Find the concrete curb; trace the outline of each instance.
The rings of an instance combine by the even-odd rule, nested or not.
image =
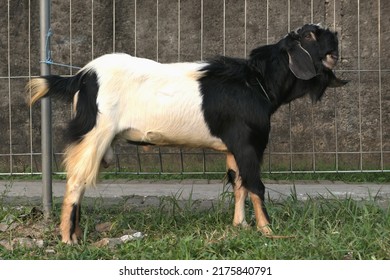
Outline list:
[[[86,190],[85,197],[96,198],[109,198],[116,199],[132,197],[162,197],[173,196],[179,200],[187,200],[190,198],[194,200],[215,200],[219,198],[221,194],[227,191],[232,191],[231,186],[226,186],[220,181],[194,180],[172,181],[141,181],[110,180],[101,182],[95,187]],[[283,199],[295,193],[297,198],[303,200],[309,197],[319,197],[332,198],[336,197],[343,198],[348,197],[354,199],[366,199],[373,198],[381,200],[390,200],[390,184],[355,183],[351,184],[336,182],[294,182],[296,183],[270,181],[265,183],[266,187],[266,197],[273,199]],[[24,198],[28,199],[41,197],[42,185],[40,181],[0,181],[0,195],[7,199],[18,198]],[[65,181],[53,181],[53,197],[62,197],[65,189]]]

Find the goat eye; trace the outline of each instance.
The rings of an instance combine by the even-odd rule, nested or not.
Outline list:
[[[304,37],[305,39],[310,40],[312,39],[312,35],[309,33],[307,33]]]
[[[309,32],[305,34],[304,35],[304,39],[308,41],[316,41],[316,37],[314,33],[313,32]]]

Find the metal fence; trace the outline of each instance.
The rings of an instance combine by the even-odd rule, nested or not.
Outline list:
[[[272,118],[272,130],[263,165],[263,171],[272,173],[293,172],[380,172],[390,171],[390,73],[390,1],[376,0],[359,1],[327,0],[296,1],[290,0],[214,0],[143,0],[80,1],[52,1],[51,20],[51,74],[72,75],[78,70],[74,66],[82,66],[90,60],[102,54],[112,52],[124,52],[137,56],[151,58],[163,63],[202,60],[217,54],[241,57],[246,57],[254,47],[276,42],[288,32],[306,23],[322,23],[339,33],[341,61],[336,71],[338,75],[351,82],[341,89],[327,91],[321,103],[313,104],[307,97],[282,107]],[[10,0],[0,0],[0,107],[0,175],[23,174],[38,174],[42,172],[41,155],[41,135],[40,108],[29,109],[26,105],[24,86],[31,77],[38,76],[41,62],[39,55],[39,0],[14,1]],[[197,174],[220,173],[225,171],[225,155],[208,150],[153,147],[146,151],[139,147],[120,142],[115,144],[115,163],[105,172],[140,174]],[[63,145],[62,130],[72,114],[71,107],[54,101],[52,106],[53,122],[53,168],[56,173],[64,172],[61,166]]]

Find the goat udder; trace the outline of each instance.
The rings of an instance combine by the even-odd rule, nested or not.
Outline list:
[[[112,162],[114,157],[114,152],[112,147],[110,146],[106,151],[104,155],[102,160],[102,164],[104,168],[108,168],[109,166]]]

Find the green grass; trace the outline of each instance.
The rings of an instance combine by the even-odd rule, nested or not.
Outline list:
[[[18,236],[27,234],[44,240],[44,247],[26,248],[22,246],[16,246],[11,250],[6,249],[0,245],[0,258],[5,259],[184,259],[390,259],[390,207],[381,205],[373,198],[367,201],[356,201],[349,198],[339,199],[312,198],[305,201],[298,201],[294,195],[283,201],[270,201],[266,204],[273,221],[274,233],[295,237],[287,239],[270,239],[263,236],[254,228],[244,229],[231,226],[233,211],[232,198],[230,194],[226,194],[209,209],[196,209],[197,202],[190,200],[182,203],[174,197],[163,198],[157,207],[133,208],[123,201],[107,208],[99,198],[93,204],[83,208],[82,226],[84,230],[84,236],[79,245],[68,246],[61,243],[56,229],[59,222],[60,202],[55,201],[52,221],[44,224],[42,214],[34,207],[10,207],[3,206],[0,210],[0,221],[11,224],[18,223],[20,227],[0,233],[0,240],[12,240]],[[92,244],[105,237],[119,237],[131,229],[147,234],[144,238],[119,245],[113,248],[98,248]],[[95,225],[104,222],[112,222],[111,230],[102,233],[95,230]],[[248,210],[248,217],[253,216],[252,211]]]

